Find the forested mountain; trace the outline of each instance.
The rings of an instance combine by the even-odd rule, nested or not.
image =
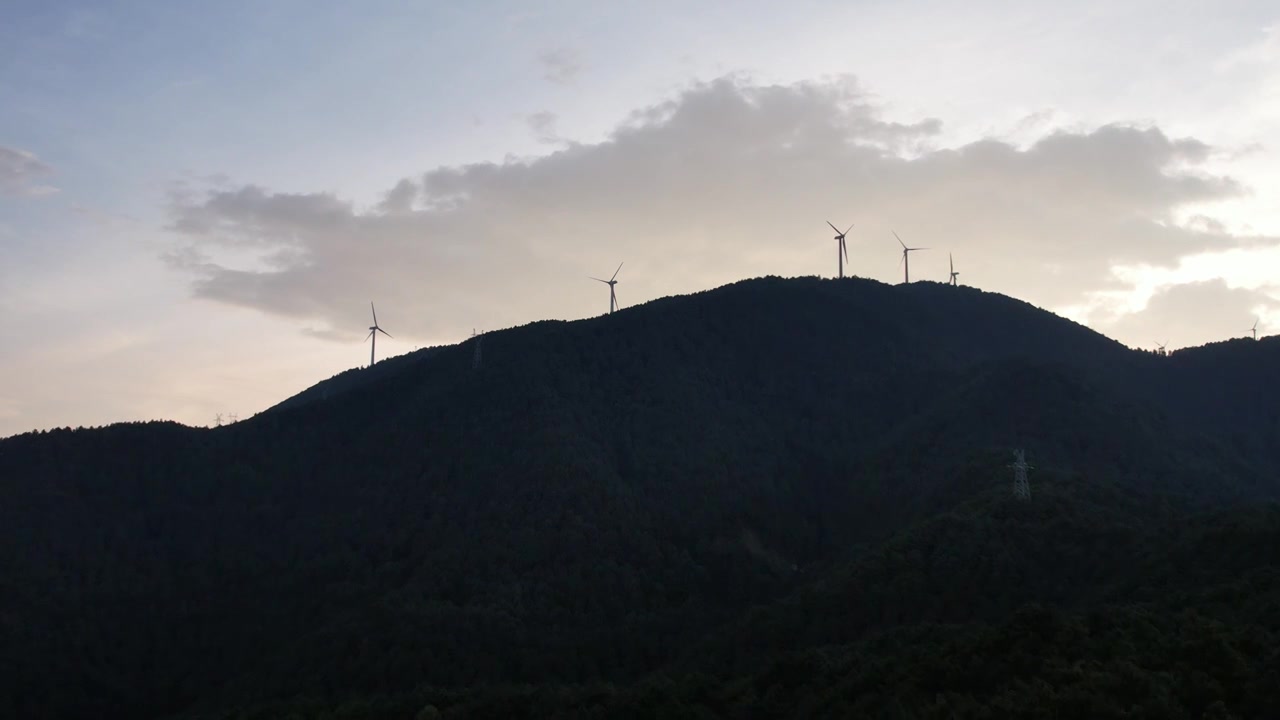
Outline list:
[[[426,350],[333,378],[247,421],[211,430],[156,423],[26,434],[0,441],[0,712],[5,717],[494,717],[824,717],[846,713],[890,717],[1258,717],[1277,706],[1280,553],[1280,414],[1264,393],[1280,379],[1280,340],[1234,341],[1162,356],[1128,349],[1081,326],[1002,295],[929,283],[893,287],[870,281],[765,278],[647,304],[586,321],[536,323],[483,336],[483,365],[473,368],[472,342]],[[1016,446],[1033,462],[1031,501],[1011,498],[1009,464]]]

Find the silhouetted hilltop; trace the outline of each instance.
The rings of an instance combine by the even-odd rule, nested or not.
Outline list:
[[[17,717],[162,716],[256,707],[258,716],[404,717],[406,706],[432,699],[457,716],[515,714],[506,703],[558,713],[591,702],[613,714],[638,697],[687,698],[757,681],[781,656],[837,643],[844,659],[824,672],[843,683],[878,631],[967,622],[979,633],[1013,633],[1001,618],[1031,602],[1069,612],[1146,600],[1151,586],[1195,595],[1201,586],[1171,583],[1159,553],[1186,528],[1277,497],[1277,411],[1247,394],[1279,379],[1280,342],[1227,343],[1162,357],[1126,348],[1082,326],[1002,295],[932,283],[891,286],[872,281],[764,278],[573,322],[541,322],[484,335],[483,365],[473,368],[471,343],[425,350],[341,374],[248,420],[210,431],[157,423],[31,434],[0,440],[0,664],[6,671],[0,714]],[[1030,504],[1008,498],[1010,448],[1025,447],[1034,465]],[[1216,549],[1209,543],[1183,555],[1211,583]],[[970,643],[922,631],[903,647]],[[568,706],[530,701],[529,688],[543,688]],[[1262,673],[1267,656],[1246,654],[1244,673]],[[1199,598],[1221,623],[1234,621],[1228,610]],[[1270,633],[1273,617],[1254,613],[1247,621]],[[678,687],[653,683],[654,673],[676,673]],[[1094,563],[1108,549],[1137,557]],[[794,702],[813,700],[810,690],[789,689]],[[943,609],[938,592],[961,604]]]
[[[383,359],[374,366],[348,369],[297,394],[280,402],[263,412],[268,413],[315,403],[323,402],[349,392],[356,391],[372,383],[382,381],[392,381],[403,373],[412,371],[420,364],[427,361],[445,347],[436,346],[418,350],[412,353]]]

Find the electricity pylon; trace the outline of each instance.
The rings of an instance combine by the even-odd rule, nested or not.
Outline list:
[[[1011,467],[1015,470],[1014,486],[1013,491],[1015,498],[1022,500],[1030,500],[1030,494],[1029,482],[1027,476],[1027,470],[1034,468],[1026,463],[1024,450],[1018,449],[1014,451],[1016,462]]]

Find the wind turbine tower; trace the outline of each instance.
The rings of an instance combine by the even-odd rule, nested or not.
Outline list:
[[[842,279],[844,277],[843,272],[843,266],[847,259],[847,248],[845,239],[848,231],[853,227],[852,223],[846,231],[842,232],[828,220],[828,225],[838,234],[833,238],[837,241],[838,271],[838,277]]]
[[[909,253],[913,251],[926,250],[930,248],[917,248],[907,247],[895,231],[891,231],[902,247],[903,248],[902,261],[904,268],[904,283],[909,284]]]
[[[1034,468],[1026,463],[1024,450],[1018,449],[1014,451],[1015,459],[1015,463],[1011,466],[1015,472],[1014,487],[1013,492],[1016,499],[1023,500],[1030,500],[1030,494],[1029,482],[1027,476],[1027,470]]]
[[[1255,342],[1257,339],[1257,327],[1258,321],[1255,317],[1255,322],[1251,328],[1252,338]]]
[[[389,338],[393,337],[379,327],[373,302],[371,300],[371,311],[373,319],[373,325],[369,327],[369,335],[365,338],[372,341],[371,347],[370,368],[375,364],[376,360],[375,354],[376,350],[376,341],[377,333],[381,333]]]
[[[950,283],[953,287],[958,286],[958,278],[959,272],[954,270],[954,262],[951,253],[949,253],[950,275],[949,274]]]
[[[615,288],[618,281],[616,279],[618,273],[624,263],[620,263],[617,270],[609,280],[605,280],[593,277],[589,278],[608,285],[610,289],[610,302],[609,313],[612,314],[617,308]]]

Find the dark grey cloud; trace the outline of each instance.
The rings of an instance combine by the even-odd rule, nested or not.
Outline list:
[[[583,68],[579,55],[571,49],[562,47],[543,50],[536,56],[543,69],[544,78],[553,83],[560,84],[569,84],[575,80]]]
[[[1175,220],[1180,208],[1241,194],[1238,183],[1202,169],[1212,148],[1197,139],[1169,137],[1158,129],[1111,125],[1084,132],[1054,132],[1023,148],[989,139],[950,149],[934,148],[940,121],[886,122],[850,79],[772,86],[729,78],[691,87],[676,98],[632,113],[604,142],[566,145],[539,158],[438,168],[397,182],[380,205],[367,212],[327,193],[277,193],[252,185],[175,198],[173,225],[187,251],[173,263],[195,274],[197,295],[341,328],[360,327],[369,299],[401,310],[403,334],[426,338],[461,336],[473,327],[492,328],[548,317],[577,317],[597,311],[596,287],[583,276],[604,273],[626,260],[618,291],[624,304],[763,274],[833,274],[826,221],[856,223],[849,246],[853,273],[892,281],[898,279],[896,231],[912,243],[936,248],[912,258],[913,277],[943,279],[949,250],[967,282],[1053,307],[1077,303],[1094,291],[1116,288],[1110,268],[1119,263],[1170,266],[1186,255],[1242,244],[1210,221],[1184,227]]]
[[[1156,292],[1142,311],[1124,316],[1108,323],[1100,323],[1100,329],[1109,334],[1132,339],[1133,344],[1153,349],[1156,343],[1167,343],[1169,349],[1198,345],[1211,341],[1249,336],[1251,327],[1260,314],[1280,310],[1280,302],[1264,292],[1242,288],[1231,288],[1221,279],[1170,286]],[[1267,330],[1265,323],[1259,323],[1260,335]]]
[[[42,179],[53,173],[53,169],[41,161],[32,153],[19,149],[0,145],[0,195],[19,196],[39,196],[57,192],[57,188],[47,185],[41,184]]]

